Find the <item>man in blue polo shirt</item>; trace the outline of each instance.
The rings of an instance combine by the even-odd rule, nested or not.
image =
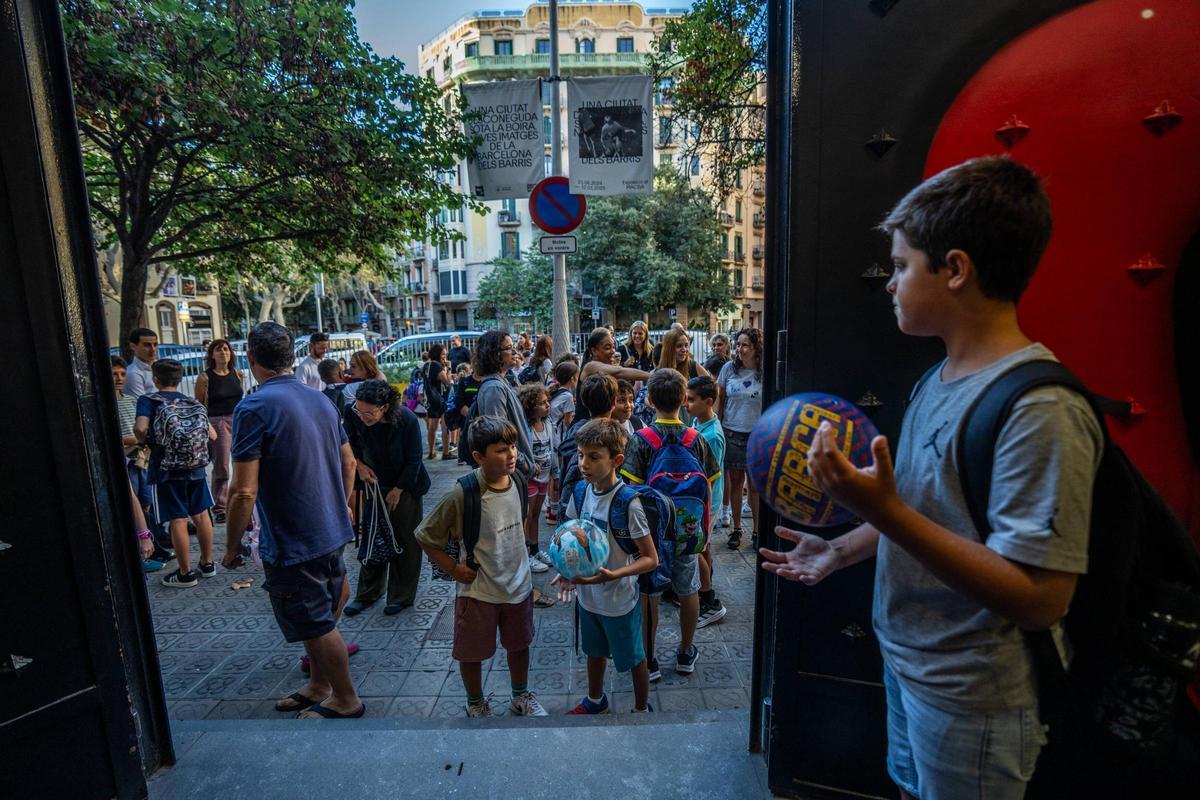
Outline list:
[[[231,484],[224,566],[234,569],[240,562],[241,539],[256,504],[261,522],[259,545],[269,594],[278,625],[288,642],[303,642],[310,666],[309,683],[276,704],[278,712],[300,712],[303,718],[361,717],[365,709],[351,681],[346,645],[336,623],[349,594],[342,549],[354,537],[347,504],[356,462],[335,409],[322,394],[302,384],[291,372],[294,358],[289,330],[271,321],[255,326],[248,339],[248,358],[259,389],[238,404],[233,417],[233,480]]]

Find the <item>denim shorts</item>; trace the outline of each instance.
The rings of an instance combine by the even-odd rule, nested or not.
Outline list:
[[[700,586],[700,581],[697,554],[682,556],[676,556],[672,563],[671,590],[679,597],[684,597],[698,593]],[[658,596],[662,592],[643,593]]]
[[[913,797],[923,800],[968,800],[972,798],[1021,800],[1047,737],[1036,707],[987,713],[951,712],[929,704],[904,688],[885,663],[883,676],[887,699],[887,720],[888,736],[887,769],[895,783]]]

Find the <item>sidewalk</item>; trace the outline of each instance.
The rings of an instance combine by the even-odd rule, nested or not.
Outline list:
[[[305,679],[298,669],[302,646],[285,644],[273,618],[260,569],[250,564],[235,571],[219,570],[217,576],[189,589],[169,589],[158,581],[165,571],[146,576],[169,712],[175,720],[273,719],[309,725],[273,710],[274,701],[302,686]],[[383,602],[339,624],[344,636],[362,649],[350,659],[351,670],[370,717],[421,719],[464,718],[465,693],[451,654],[454,587],[449,582],[433,581],[425,561],[414,607],[394,616],[383,616]],[[686,677],[673,672],[673,650],[679,636],[677,608],[663,604],[658,640],[663,679],[652,686],[650,701],[658,711],[732,710],[748,708],[752,650],[754,560],[747,540],[739,552],[728,551],[718,530],[715,589],[729,611],[724,619],[696,632],[700,656],[695,673]],[[583,659],[573,648],[573,614],[570,606],[535,610],[536,635],[531,654],[530,686],[551,714],[560,714],[573,705],[587,686]],[[484,665],[484,692],[493,694],[495,711],[506,712],[509,683],[504,651]],[[433,483],[424,505],[427,511],[464,471],[456,463],[426,461]],[[616,676],[610,669],[609,692],[618,713],[633,707],[629,676]],[[346,562],[353,588],[359,567],[353,546],[346,549]],[[216,561],[221,561],[224,526],[216,526]],[[552,571],[535,576],[535,584],[545,592]],[[253,578],[250,588],[232,589],[233,582]],[[551,529],[543,523],[543,537]]]

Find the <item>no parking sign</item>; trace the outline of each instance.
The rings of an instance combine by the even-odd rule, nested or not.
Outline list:
[[[585,196],[570,193],[568,179],[561,176],[553,176],[544,179],[537,184],[531,193],[529,202],[530,214],[534,222],[545,232],[556,235],[566,234],[578,227],[585,215],[587,204]]]

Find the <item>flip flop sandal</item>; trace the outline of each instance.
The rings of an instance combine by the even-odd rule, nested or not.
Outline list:
[[[533,601],[533,606],[536,608],[549,608],[555,606],[555,601],[545,593],[541,593],[538,598]]]
[[[275,710],[282,713],[295,712],[300,712],[318,704],[323,701],[310,698],[298,692],[294,692],[284,699],[275,704]],[[281,707],[281,704],[288,701],[292,701],[295,705],[285,707]]]
[[[354,712],[344,714],[332,709],[319,704],[315,704],[305,710],[312,711],[316,713],[320,716],[327,719],[351,719],[364,717],[365,711],[365,702]]]

